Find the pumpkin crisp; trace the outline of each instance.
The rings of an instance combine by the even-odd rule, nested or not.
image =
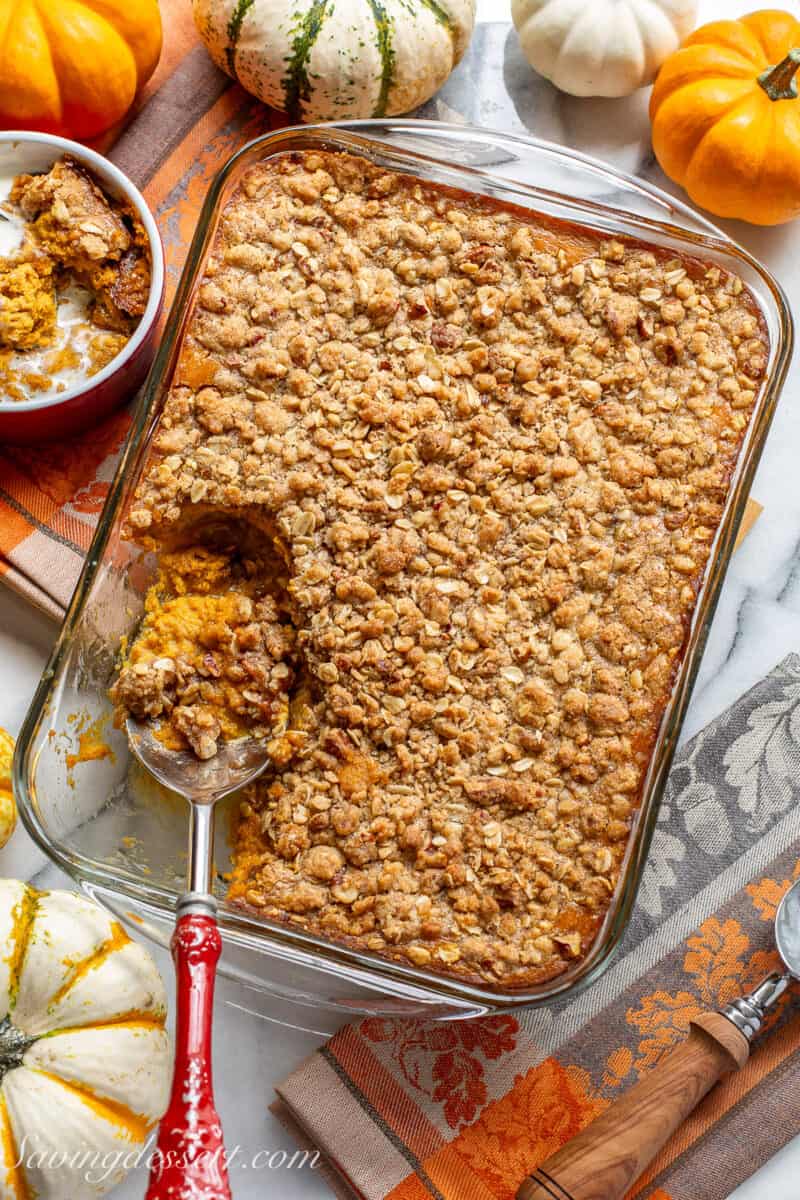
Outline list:
[[[130,333],[146,307],[150,282],[150,270],[145,231],[138,220],[121,205],[105,194],[87,171],[67,156],[56,162],[48,173],[40,175],[20,175],[15,179],[9,200],[28,221],[33,245],[92,293],[91,320],[96,327]]]
[[[280,653],[304,699],[292,707],[293,739],[240,805],[229,898],[259,914],[383,956],[503,989],[524,988],[556,975],[587,952],[614,892],[646,772],[741,443],[767,363],[767,342],[752,299],[740,280],[714,266],[561,224],[333,152],[278,156],[247,171],[223,212],[149,459],[128,515],[129,535],[167,561],[176,548],[202,544],[208,522],[258,529],[273,549],[252,577],[271,587],[276,609],[252,617],[256,652],[268,655],[276,615],[293,629]],[[220,647],[222,672],[241,657],[233,627]],[[199,672],[192,621],[180,655]],[[149,606],[140,647],[155,628]],[[165,652],[160,633],[145,655]],[[228,583],[206,594],[230,596]]]
[[[90,173],[69,157],[63,157],[44,175],[19,175],[14,181],[6,208],[18,220],[22,218],[22,245],[13,255],[0,260],[0,399],[24,400],[41,393],[58,392],[101,371],[125,346],[147,306],[151,272],[146,232],[135,214],[103,191]]]

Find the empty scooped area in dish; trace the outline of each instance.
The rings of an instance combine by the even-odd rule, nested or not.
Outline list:
[[[249,736],[270,740],[286,728],[290,690],[297,674],[295,633],[290,620],[285,563],[264,531],[232,518],[207,514],[160,548],[156,578],[147,591],[142,622],[135,640],[123,649],[123,661],[112,692],[121,722],[128,715],[157,724],[159,739],[172,750],[192,749],[202,760],[215,756],[220,741]]]

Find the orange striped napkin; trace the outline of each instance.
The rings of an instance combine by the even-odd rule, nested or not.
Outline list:
[[[521,1180],[654,1066],[661,1055],[688,1034],[689,1022],[701,1012],[724,1005],[779,966],[771,929],[778,901],[799,872],[797,764],[800,760],[800,656],[792,656],[683,748],[674,763],[635,913],[619,956],[601,979],[579,996],[542,1009],[444,1025],[370,1018],[346,1027],[279,1086],[275,1115],[326,1156],[330,1184],[340,1196],[365,1200],[513,1200]],[[722,1200],[800,1130],[800,1017],[787,994],[769,1019],[773,1032],[764,1038],[743,1070],[721,1082],[668,1144],[630,1195],[658,1200]]]

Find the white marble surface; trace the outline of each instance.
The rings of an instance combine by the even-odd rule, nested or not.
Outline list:
[[[800,367],[793,365],[753,489],[766,510],[731,565],[685,727],[685,737],[697,731],[789,652],[800,648],[800,492],[796,484],[800,454],[800,410],[794,401],[800,382]],[[220,986],[216,1028],[217,1097],[230,1146],[242,1146],[231,1174],[236,1200],[253,1200],[272,1194],[284,1200],[320,1200],[331,1193],[314,1170],[254,1169],[249,1164],[257,1152],[292,1148],[289,1138],[268,1112],[273,1085],[318,1044],[318,1036],[274,1025],[247,1011],[251,1003],[246,993],[224,980]],[[528,70],[508,25],[511,0],[478,0],[478,19],[487,24],[480,93],[493,98],[481,102],[472,119],[487,126],[522,132],[526,130],[584,151],[669,188],[650,152],[645,91],[623,101],[580,101],[562,96]],[[0,589],[0,726],[17,731],[54,636],[55,627],[6,590]],[[800,222],[786,229],[762,230],[727,221],[726,230],[769,266],[786,289],[794,311],[800,313]],[[796,1200],[800,1158],[800,1135],[735,1194],[736,1200]],[[38,852],[20,828],[0,855],[0,873],[31,878],[48,887],[68,883]],[[743,13],[754,7],[750,0],[700,0],[700,21]],[[144,1195],[145,1173],[137,1171],[114,1195],[121,1200],[137,1200]],[[170,966],[163,952],[156,953],[166,978],[171,979]],[[783,6],[800,15],[799,0],[783,0]]]

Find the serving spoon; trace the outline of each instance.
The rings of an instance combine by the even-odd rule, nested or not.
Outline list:
[[[723,1074],[741,1068],[748,1058],[752,1041],[761,1028],[765,1017],[792,981],[800,980],[800,878],[783,897],[775,918],[775,939],[785,970],[768,975],[755,990],[725,1006],[720,1012],[703,1013],[691,1024],[688,1038],[666,1056],[635,1086],[525,1179],[517,1191],[517,1200],[621,1200],[674,1132]]]
[[[132,754],[162,785],[183,796],[191,805],[186,890],[176,904],[176,923],[171,946],[176,975],[176,1003],[175,1065],[169,1104],[160,1126],[156,1152],[153,1159],[146,1200],[231,1200],[222,1129],[213,1096],[211,1049],[214,984],[221,943],[212,886],[215,802],[255,779],[270,762],[266,743],[249,737],[220,743],[216,756],[202,761],[190,751],[172,751],[160,742],[152,726],[128,716],[125,727]]]

